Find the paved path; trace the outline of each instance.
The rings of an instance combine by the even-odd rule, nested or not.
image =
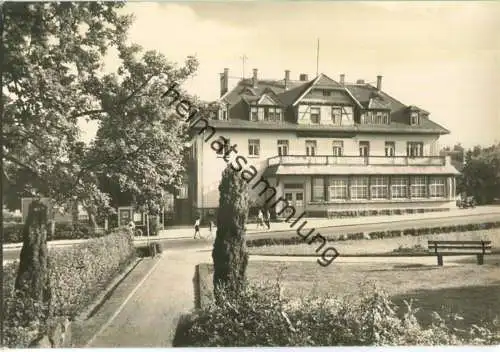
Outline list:
[[[197,263],[210,261],[210,252],[198,253],[190,251],[165,251],[151,274],[137,290],[113,321],[93,341],[88,347],[171,347],[178,320],[181,314],[189,312],[194,306],[193,282],[194,268]]]

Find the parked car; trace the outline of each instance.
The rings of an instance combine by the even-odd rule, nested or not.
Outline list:
[[[457,199],[456,204],[458,208],[466,209],[467,208],[475,208],[476,204],[476,202],[473,196],[464,196]]]

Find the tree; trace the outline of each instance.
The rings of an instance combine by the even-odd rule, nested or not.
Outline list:
[[[478,203],[483,204],[491,203],[496,198],[500,198],[500,144],[485,148],[477,146],[467,152],[466,163],[462,173],[462,190],[468,194],[474,196]]]
[[[2,67],[5,87],[7,91],[3,132],[5,164],[3,178],[11,183],[10,192],[36,194],[50,197],[61,203],[75,197],[87,210],[91,222],[97,212],[109,209],[109,196],[98,186],[100,178],[113,178],[120,186],[122,191],[131,191],[142,202],[154,207],[163,190],[177,185],[182,168],[179,156],[183,148],[185,125],[160,98],[172,80],[181,83],[195,72],[198,64],[195,58],[189,56],[182,68],[167,61],[164,56],[152,51],[143,53],[141,47],[126,43],[126,34],[132,20],[130,16],[119,15],[124,3],[102,3],[2,3],[2,21],[5,25],[4,46],[5,57]],[[77,122],[82,118],[99,122],[99,130],[95,142],[89,146],[81,142]],[[104,74],[104,56],[112,46],[118,51],[121,64],[116,73]]]
[[[246,246],[246,231],[245,227],[248,214],[249,200],[248,185],[238,172],[235,171],[229,166],[224,170],[219,187],[220,196],[217,223],[217,231],[212,254],[214,265],[214,275],[213,280],[215,298],[219,299],[221,289],[227,289],[229,292],[237,294],[243,288],[246,278],[246,270],[248,262],[248,254]]]

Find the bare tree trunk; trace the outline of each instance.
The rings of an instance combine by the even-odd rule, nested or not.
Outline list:
[[[47,207],[38,200],[34,200],[30,205],[26,222],[23,231],[23,246],[20,255],[20,263],[15,284],[15,288],[23,292],[39,302],[48,302],[50,299],[50,291],[48,271],[47,225]]]

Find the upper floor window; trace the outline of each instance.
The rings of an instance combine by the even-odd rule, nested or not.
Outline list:
[[[188,199],[188,185],[187,183],[183,183],[178,189],[177,199]]]
[[[279,140],[277,141],[278,147],[278,155],[280,156],[284,156],[288,155],[289,147],[289,141],[287,140]]]
[[[369,142],[367,141],[360,141],[359,144],[359,155],[362,156],[369,156],[369,148],[370,150]]]
[[[420,122],[419,116],[418,112],[411,112],[410,117],[410,124],[413,125],[418,125]]]
[[[319,124],[320,122],[320,108],[318,107],[311,107],[310,110],[310,115],[311,123],[315,124]]]
[[[323,90],[323,96],[331,96],[331,91],[327,90]]]
[[[223,148],[222,148],[215,153],[219,156],[222,156],[228,151],[231,146],[230,141],[230,139],[226,138],[225,139],[225,140]]]
[[[332,155],[335,156],[342,156],[343,152],[343,141],[333,141],[333,146]]]
[[[423,156],[423,143],[421,142],[407,142],[407,156],[412,157],[419,157]]]
[[[306,155],[309,156],[315,156],[316,152],[316,149],[317,145],[316,141],[311,140],[307,140],[306,143]]]
[[[395,142],[385,142],[385,156],[387,157],[391,157],[395,156]]]
[[[259,156],[260,154],[260,140],[258,139],[250,139],[249,138],[248,143],[249,156]]]
[[[341,124],[342,114],[342,110],[344,109],[340,106],[333,106],[332,109],[332,123],[337,125]]]
[[[250,120],[253,121],[258,121],[258,108],[256,107],[252,107],[251,110]]]

